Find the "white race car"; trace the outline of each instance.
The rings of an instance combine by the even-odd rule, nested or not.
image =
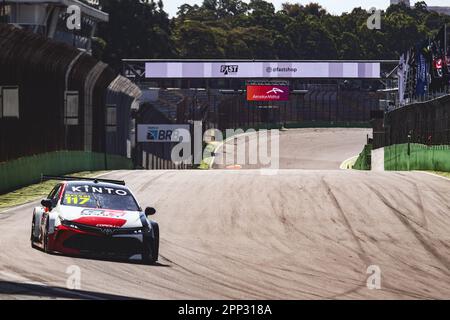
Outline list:
[[[154,263],[158,260],[159,242],[159,225],[148,218],[156,212],[155,208],[148,207],[143,211],[130,190],[125,185],[124,181],[70,177],[42,176],[43,180],[62,180],[53,189],[45,200],[40,201],[42,206],[34,208],[31,231],[31,243],[33,248],[40,248],[46,252],[56,252],[69,255],[91,255],[135,259],[140,257],[145,263]]]

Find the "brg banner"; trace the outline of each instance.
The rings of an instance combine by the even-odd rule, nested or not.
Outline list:
[[[186,142],[190,141],[190,128],[189,124],[178,124],[174,125],[164,124],[139,124],[137,127],[137,141],[140,142]]]

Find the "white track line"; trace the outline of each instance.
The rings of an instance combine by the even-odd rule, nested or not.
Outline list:
[[[413,172],[417,172],[429,175],[450,181],[450,178],[433,173],[425,171],[415,170],[411,171]]]
[[[344,170],[348,170],[347,169],[345,166],[346,162],[348,162],[354,159],[355,157],[356,159],[360,156],[354,156],[352,157],[351,157],[343,161],[340,166],[340,169]]]

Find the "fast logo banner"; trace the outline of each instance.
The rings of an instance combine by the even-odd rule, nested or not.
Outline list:
[[[230,61],[204,62],[200,61],[178,62],[170,61],[166,62],[156,61],[145,62],[145,77],[158,79],[167,78],[243,78],[249,79],[258,78],[381,78],[380,62],[328,62],[262,61],[249,62],[241,61]]]
[[[271,85],[247,85],[247,101],[287,101],[289,100],[289,86]]]

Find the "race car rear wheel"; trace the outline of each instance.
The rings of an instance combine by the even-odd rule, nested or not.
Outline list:
[[[159,225],[155,223],[152,226],[152,227],[154,231],[153,251],[153,253],[155,263],[158,259],[159,253]]]
[[[159,250],[159,228],[158,224],[154,223],[155,224],[152,224],[153,233],[153,237],[148,239],[147,241],[144,240],[142,259],[144,263],[149,264],[153,264],[158,260]]]

